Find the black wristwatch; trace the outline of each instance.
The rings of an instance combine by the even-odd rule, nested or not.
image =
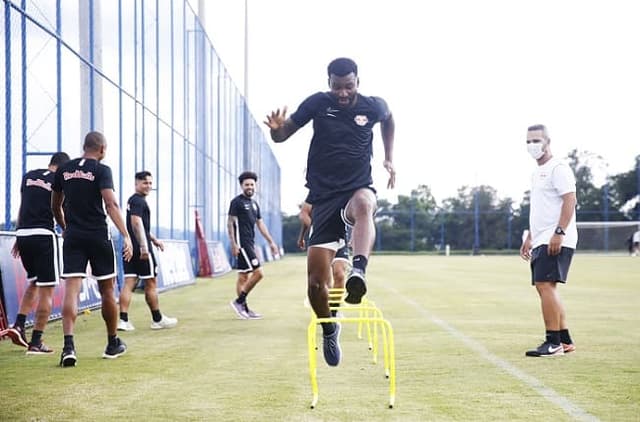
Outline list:
[[[558,235],[565,235],[565,233],[562,227],[558,226],[555,230],[554,233]]]

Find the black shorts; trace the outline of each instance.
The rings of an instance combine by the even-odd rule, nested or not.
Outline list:
[[[246,247],[248,248],[241,247],[238,256],[237,255],[236,270],[239,272],[252,272],[261,266],[261,264],[255,252],[255,247]]]
[[[353,192],[342,193],[330,198],[312,203],[312,225],[310,231],[309,246],[320,245],[335,242],[344,241],[346,236],[345,222],[342,217],[342,211],[352,197]]]
[[[123,268],[125,278],[135,277],[142,280],[156,278],[157,276],[157,263],[152,248],[149,248],[149,259],[145,260],[140,259],[140,251],[134,252],[132,259],[128,262],[124,261]]]
[[[87,263],[90,263],[92,277],[98,280],[108,279],[116,276],[116,265],[114,248],[111,239],[73,238],[65,238],[63,244],[63,258],[64,268],[62,278],[81,277],[85,277],[88,275],[87,268]]]
[[[349,247],[346,245],[336,251],[335,257],[334,257],[333,261],[340,260],[344,260],[348,261],[349,259]]]
[[[17,233],[16,241],[20,256],[23,266],[27,273],[27,281],[37,286],[55,286],[59,284],[60,272],[60,259],[57,238],[56,234],[45,229],[20,229]]]
[[[530,264],[532,276],[532,286],[537,282],[555,282],[566,283],[569,269],[574,251],[574,249],[563,247],[558,255],[552,256],[547,253],[548,245],[542,245],[533,249],[531,253],[531,259]]]

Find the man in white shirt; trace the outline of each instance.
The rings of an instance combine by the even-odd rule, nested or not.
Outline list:
[[[572,169],[564,162],[553,157],[550,148],[550,139],[545,125],[537,125],[527,128],[527,150],[537,162],[537,167],[533,173],[530,200],[529,232],[520,249],[521,257],[530,262],[532,281],[540,297],[542,311],[546,332],[546,339],[537,349],[528,350],[525,354],[532,357],[561,355],[575,350],[567,325],[564,307],[556,287],[557,283],[566,283],[568,272],[577,242],[577,231],[575,219],[576,197],[576,182]]]

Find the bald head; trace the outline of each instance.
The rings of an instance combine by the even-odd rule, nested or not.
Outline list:
[[[96,159],[100,161],[105,158],[107,145],[106,139],[102,133],[95,131],[88,133],[85,137],[83,148],[85,158],[91,158]]]
[[[84,151],[91,152],[100,152],[103,147],[106,146],[106,140],[103,134],[97,131],[93,131],[88,133],[85,137],[83,147]]]

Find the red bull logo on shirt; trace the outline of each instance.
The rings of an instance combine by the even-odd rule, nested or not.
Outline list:
[[[41,179],[33,179],[27,178],[26,181],[26,186],[35,186],[40,187],[48,191],[52,190],[52,184]]]
[[[95,181],[95,175],[91,172],[85,172],[80,170],[76,170],[72,172],[64,172],[63,175],[64,180],[77,179],[83,179],[91,181]]]

